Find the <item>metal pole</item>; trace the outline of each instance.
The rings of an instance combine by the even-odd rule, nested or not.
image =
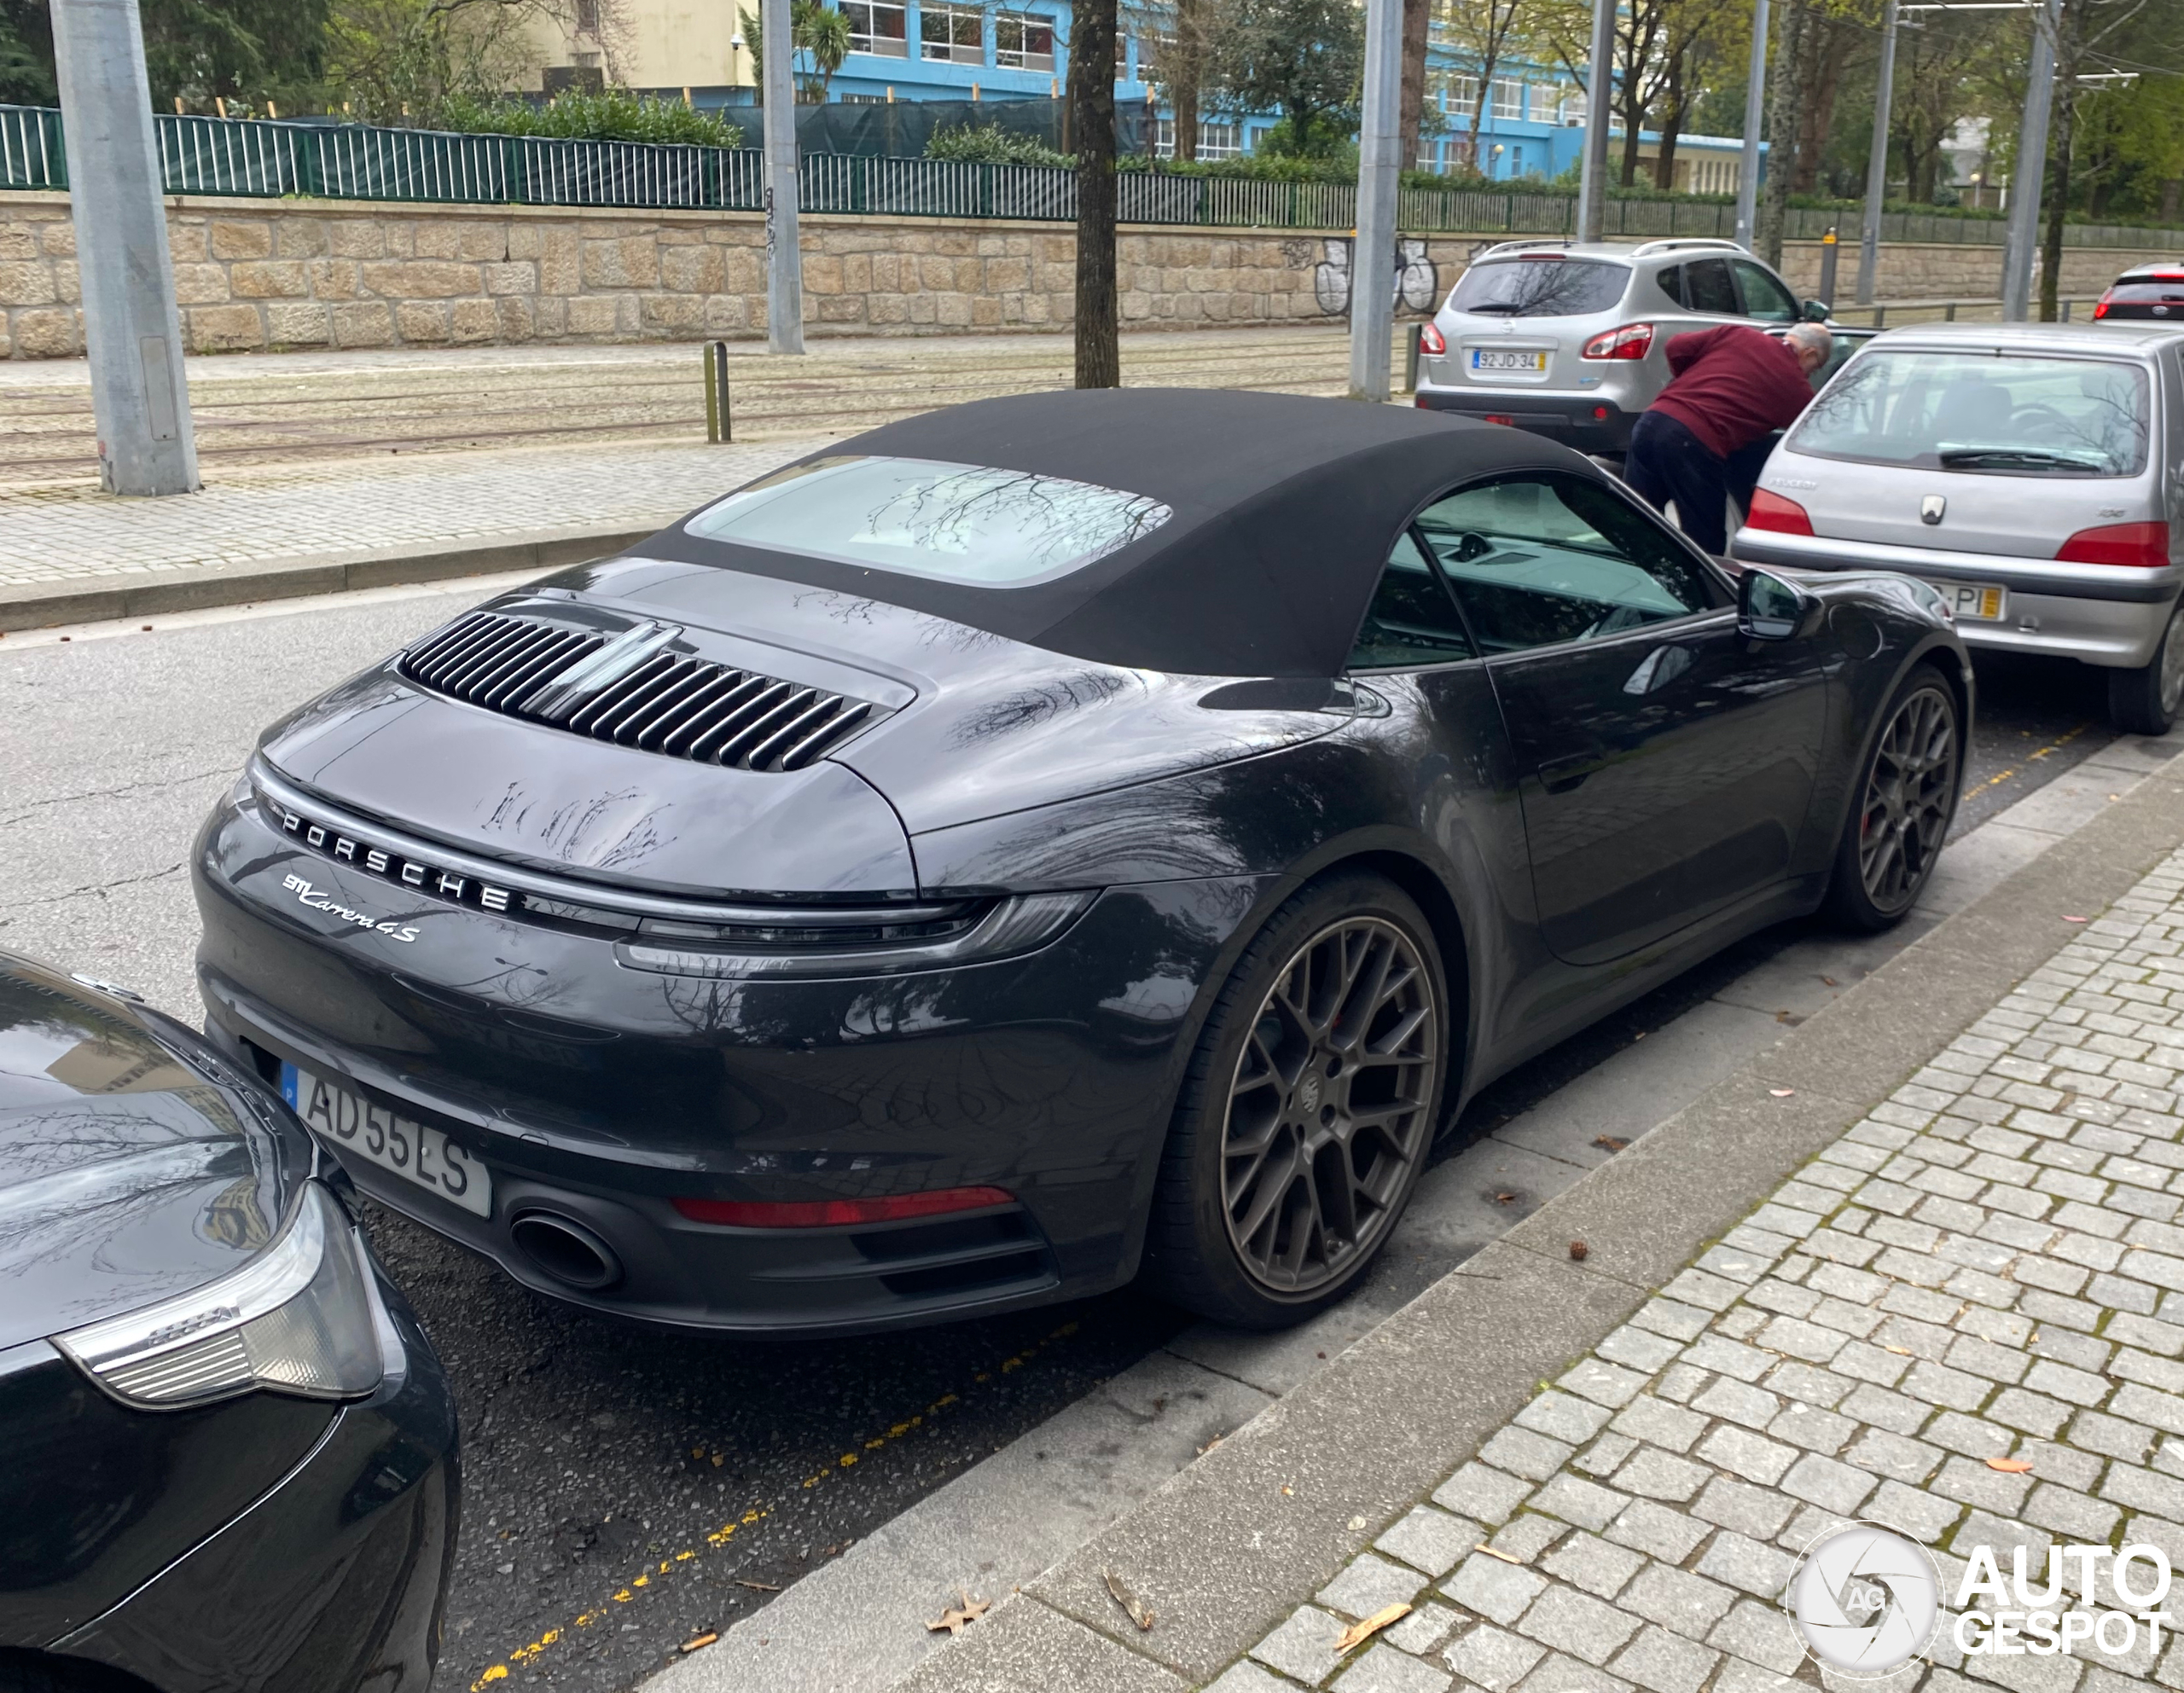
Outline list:
[[[2033,264],[2038,241],[2038,217],[2045,177],[2057,38],[2059,28],[2062,0],[2050,0],[2035,17],[2035,32],[2027,93],[2012,183],[2002,283],[2002,321],[2013,322],[2025,322],[2030,313]]]
[[[1598,241],[1601,235],[1612,106],[1613,31],[1618,0],[1594,0],[1588,79],[1587,123],[1582,164],[1577,239],[1581,242]]]
[[[1767,66],[1769,0],[1755,0],[1752,45],[1750,58],[1743,134],[1743,146],[1736,206],[1735,241],[1749,252],[1754,248]]]
[[[776,354],[804,353],[801,265],[799,229],[799,178],[793,71],[793,50],[790,0],[762,0],[762,28],[769,351]]]
[[[1872,303],[1875,291],[1879,234],[1885,204],[1898,12],[1897,0],[1887,0],[1885,12],[1873,131],[1855,300],[1861,304]]]
[[[714,444],[732,443],[732,426],[727,343],[717,339],[704,345],[704,380],[706,412],[709,442]]]
[[[63,0],[50,9],[102,487],[119,495],[156,496],[187,493],[200,484],[182,356],[183,345],[154,136],[137,0]]]
[[[1384,403],[1391,397],[1391,339],[1393,318],[1402,43],[1401,0],[1367,0],[1366,59],[1355,245],[1351,261],[1350,392],[1352,398]]]
[[[1839,249],[1838,230],[1831,225],[1821,238],[1820,276],[1817,298],[1832,310],[1835,301]]]

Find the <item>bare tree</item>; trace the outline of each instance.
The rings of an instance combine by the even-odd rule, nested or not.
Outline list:
[[[1435,0],[1403,0],[1399,99],[1399,162],[1402,170],[1414,169],[1419,156],[1426,85],[1426,63]]]
[[[1805,0],[1785,0],[1775,14],[1778,25],[1772,44],[1766,134],[1768,150],[1763,189],[1756,215],[1755,240],[1761,258],[1780,269],[1784,228],[1798,136],[1804,40],[1808,23]]]
[[[1118,21],[1117,0],[1079,0],[1073,9],[1068,64],[1069,110],[1077,162],[1075,322],[1075,385],[1081,389],[1120,386],[1116,240],[1118,190],[1114,73]]]
[[[1473,169],[1483,169],[1480,154],[1481,140],[1496,72],[1512,57],[1533,55],[1532,27],[1537,20],[1532,0],[1465,0],[1448,5],[1443,14],[1449,40],[1475,70],[1477,78],[1468,134],[1462,145],[1463,154]]]

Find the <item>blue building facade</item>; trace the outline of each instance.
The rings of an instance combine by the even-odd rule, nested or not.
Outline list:
[[[1019,0],[1014,4],[961,0],[833,0],[851,22],[851,50],[830,85],[829,98],[841,101],[1002,100],[1060,96],[1066,90],[1070,8],[1065,0]],[[1583,142],[1585,91],[1563,68],[1518,64],[1497,67],[1489,85],[1475,163],[1483,174],[1499,182],[1553,178],[1577,165]],[[1428,48],[1428,104],[1440,119],[1422,139],[1417,168],[1445,172],[1465,164],[1478,78],[1438,20]],[[1740,142],[1687,135],[1680,139],[1676,187],[1705,193],[1734,190]],[[1117,98],[1157,101],[1159,36],[1125,20],[1116,54]],[[1275,113],[1210,115],[1201,122],[1198,157],[1216,159],[1255,151]],[[1172,154],[1172,122],[1158,117],[1156,151]],[[1641,136],[1641,158],[1653,153],[1651,134]]]

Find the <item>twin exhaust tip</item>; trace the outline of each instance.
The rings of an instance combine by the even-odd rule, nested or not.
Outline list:
[[[509,1225],[510,1239],[532,1265],[554,1279],[577,1289],[595,1291],[612,1287],[622,1278],[623,1268],[614,1250],[590,1227],[561,1213],[531,1209],[517,1215]]]

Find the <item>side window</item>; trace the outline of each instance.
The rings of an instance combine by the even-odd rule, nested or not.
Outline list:
[[[1571,641],[1595,639],[1723,605],[1727,594],[1674,538],[1606,489],[1580,478],[1550,474],[1513,477],[1470,487],[1441,500],[1422,514],[1416,526],[1441,564],[1477,640],[1489,655]]]
[[[1750,259],[1731,260],[1742,291],[1744,314],[1754,319],[1769,322],[1789,323],[1798,321],[1801,312],[1798,303],[1786,288],[1767,270]]]
[[[1683,304],[1690,310],[1707,314],[1733,316],[1741,315],[1734,281],[1727,262],[1718,258],[1687,262],[1684,269]]]
[[[1661,292],[1673,303],[1680,306],[1686,304],[1683,281],[1683,266],[1665,267],[1657,274],[1656,282]]]
[[[1392,549],[1350,657],[1350,670],[1394,669],[1456,662],[1478,656],[1447,589],[1407,530]]]

